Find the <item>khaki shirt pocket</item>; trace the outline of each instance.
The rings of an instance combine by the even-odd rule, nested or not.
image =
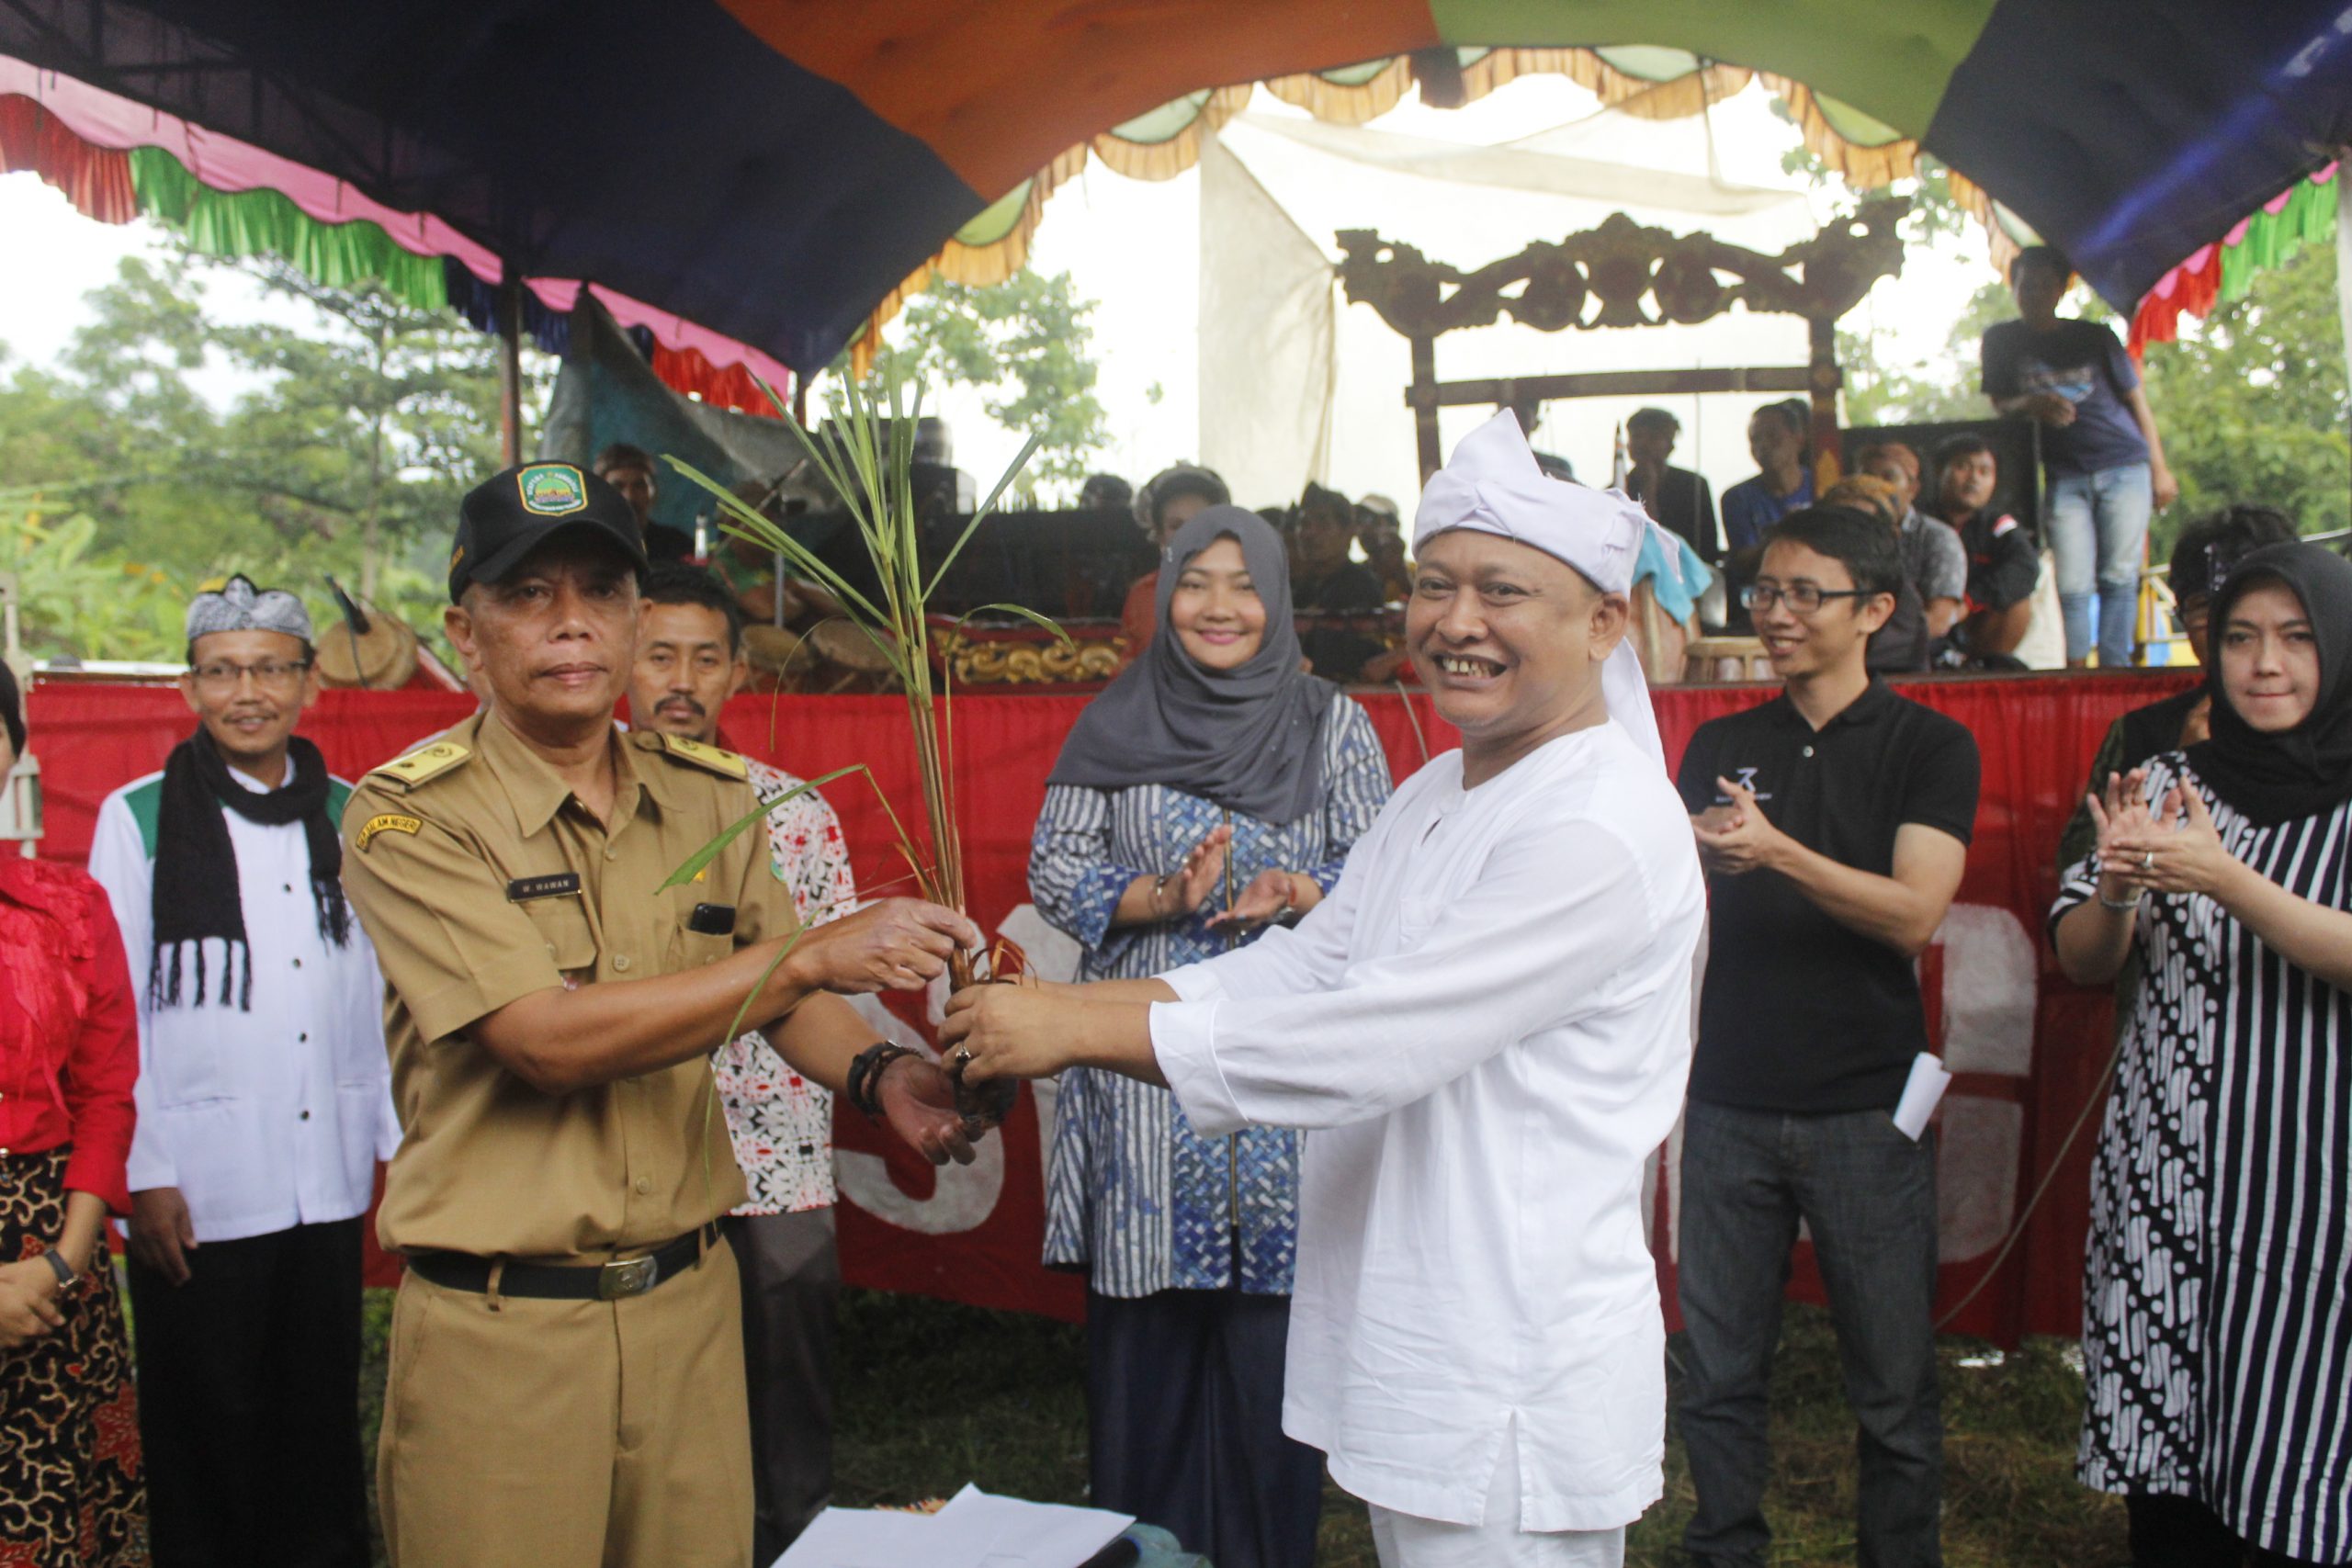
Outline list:
[[[533,899],[522,906],[544,942],[552,963],[569,977],[592,978],[598,961],[598,947],[589,923],[584,905],[580,897],[571,896]]]
[[[666,973],[681,973],[707,965],[732,954],[737,942],[732,934],[718,934],[697,931],[682,923],[673,928]]]

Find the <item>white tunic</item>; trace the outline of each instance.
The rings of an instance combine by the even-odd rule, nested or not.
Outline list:
[[[1164,976],[1184,1000],[1150,1010],[1156,1056],[1193,1125],[1211,1136],[1252,1122],[1312,1129],[1304,1152],[1299,1258],[1288,1346],[1284,1430],[1327,1453],[1335,1480],[1368,1503],[1434,1520],[1478,1524],[1507,1428],[1517,1422],[1521,1529],[1600,1530],[1630,1522],[1661,1495],[1665,1405],[1663,1319],[1640,1205],[1644,1164],[1676,1122],[1690,1063],[1694,959],[1705,895],[1686,813],[1660,765],[1613,722],[1555,740],[1478,788],[1464,790],[1459,752],[1439,757],[1405,783],[1351,854],[1336,890],[1295,929]]]
[[[121,931],[138,1000],[141,1066],[136,1087],[137,1123],[127,1172],[132,1190],[171,1186],[182,1192],[199,1242],[232,1240],[359,1216],[370,1202],[377,1161],[390,1158],[400,1142],[383,1032],[384,988],[372,947],[355,913],[348,947],[334,948],[319,932],[304,828],[260,824],[222,808],[236,862],[254,976],[250,1011],[217,1001],[154,1010],[148,998],[153,855],[148,840],[161,775],[155,773],[114,792],[100,808],[89,860],[89,872],[107,890]],[[208,972],[219,976],[229,960],[221,942],[207,941]],[[336,816],[347,789],[336,781],[329,801]],[[229,778],[252,790],[262,786],[232,768]]]

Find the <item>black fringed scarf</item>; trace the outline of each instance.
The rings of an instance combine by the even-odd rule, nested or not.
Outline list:
[[[203,944],[207,939],[221,939],[234,970],[234,1001],[241,1010],[251,1010],[252,959],[242,911],[238,864],[222,807],[256,823],[279,827],[300,821],[310,854],[310,878],[322,937],[337,948],[348,945],[351,916],[339,881],[342,854],[338,828],[327,812],[329,774],[319,749],[298,736],[289,741],[290,783],[264,793],[236,783],[208,731],[200,728],[173,750],[163,771],[152,899],[153,945],[148,986],[151,1007],[178,1006],[183,1002],[184,950],[193,946],[196,984],[189,1006],[206,1001],[207,976]],[[213,1000],[226,1006],[232,1000],[232,975],[223,972]]]

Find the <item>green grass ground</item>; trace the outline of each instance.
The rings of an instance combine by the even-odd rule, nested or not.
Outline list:
[[[948,1495],[969,1481],[994,1492],[1047,1501],[1084,1502],[1085,1465],[1082,1339],[1079,1329],[1036,1318],[856,1290],[843,1296],[836,1501],[853,1507]],[[1942,1350],[1947,1445],[1944,1552],[1949,1568],[2093,1568],[2127,1561],[2120,1506],[2075,1485],[2071,1472],[2082,1381],[2065,1360],[2068,1341],[2038,1339],[2004,1357],[1987,1357],[1979,1342],[1947,1338]],[[1786,1318],[1773,1394],[1774,1483],[1770,1503],[1776,1565],[1844,1564],[1853,1562],[1854,1431],[1844,1406],[1828,1318],[1815,1308],[1792,1308]],[[1665,1497],[1632,1530],[1627,1562],[1641,1568],[1672,1564],[1692,1497],[1679,1441],[1669,1439]],[[1372,1568],[1375,1562],[1363,1506],[1327,1485],[1318,1561],[1322,1568]],[[391,1292],[369,1292],[361,1416],[369,1455],[379,1417]]]

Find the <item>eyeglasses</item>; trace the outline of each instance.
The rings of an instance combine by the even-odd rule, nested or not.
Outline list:
[[[1826,591],[1807,582],[1799,582],[1784,588],[1770,584],[1752,584],[1742,588],[1739,598],[1743,606],[1751,610],[1768,610],[1775,604],[1785,603],[1795,615],[1809,615],[1819,610],[1824,603],[1835,599],[1872,597],[1871,592],[1860,590]]]
[[[258,687],[274,690],[290,689],[311,667],[310,661],[286,661],[268,660],[251,664],[239,664],[223,661],[210,662],[196,668],[192,672],[194,682],[199,688],[213,692],[227,692],[235,690],[246,676],[251,676]]]

